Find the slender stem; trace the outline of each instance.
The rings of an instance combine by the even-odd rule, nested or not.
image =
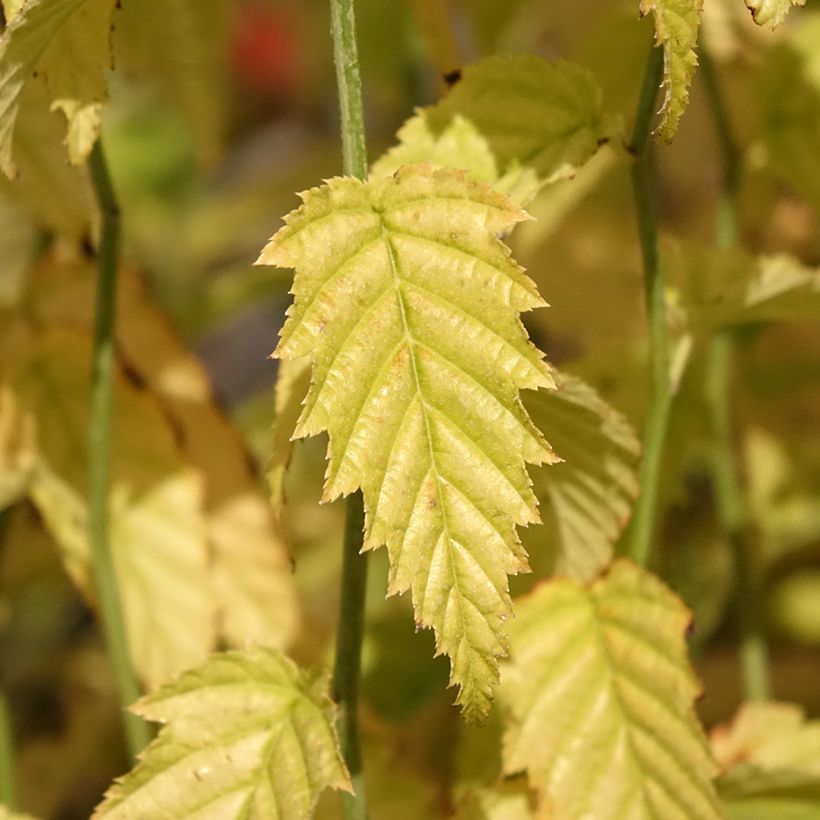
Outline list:
[[[710,410],[713,435],[712,475],[719,523],[729,542],[733,557],[740,639],[740,658],[741,674],[745,695],[748,700],[762,700],[768,698],[771,690],[768,651],[756,602],[756,587],[748,541],[746,511],[736,463],[733,432],[732,389],[734,340],[729,331],[716,333],[708,352],[706,378],[706,395]],[[716,221],[715,242],[719,249],[730,250],[737,242],[737,217],[740,176],[740,155],[711,57],[707,49],[701,44],[700,59],[705,90],[717,134],[723,169],[723,177]]]
[[[89,158],[89,170],[101,215],[100,238],[98,250],[98,274],[93,351],[88,473],[89,485],[89,522],[94,580],[107,650],[112,666],[123,711],[124,730],[130,755],[134,759],[151,739],[150,729],[144,721],[127,711],[127,707],[137,700],[141,693],[130,659],[126,628],[117,583],[109,538],[109,496],[114,363],[114,337],[116,294],[119,254],[120,216],[101,143],[98,139]]]
[[[356,35],[355,13],[353,0],[331,0],[331,22],[341,121],[341,130],[344,174],[362,179],[366,178],[368,169],[360,74]]]
[[[347,500],[343,555],[340,607],[333,686],[333,696],[338,706],[338,729],[344,758],[350,774],[354,790],[354,794],[341,793],[344,820],[364,820],[367,816],[367,804],[357,714],[360,664],[364,625],[365,595],[368,565],[365,556],[360,554],[364,518],[362,494],[358,491]]]
[[[351,776],[354,792],[341,797],[343,817],[347,820],[366,820],[368,812],[358,722],[358,693],[364,621],[367,563],[366,555],[360,554],[363,542],[364,515],[362,494],[356,493],[347,499],[343,555],[339,622],[333,683],[333,696],[338,706],[338,728],[343,755]],[[344,174],[362,179],[366,179],[368,168],[364,120],[353,0],[330,0],[332,31],[340,108]]]
[[[17,799],[15,781],[13,730],[10,710],[7,697],[4,691],[0,690],[0,804],[13,811],[17,806]]]
[[[658,246],[657,226],[652,191],[651,172],[647,154],[652,118],[663,71],[663,54],[661,49],[652,47],[647,63],[632,136],[628,147],[634,158],[631,173],[644,271],[645,299],[649,328],[650,399],[643,439],[643,457],[640,474],[640,493],[636,506],[626,552],[641,566],[647,564],[653,535],[662,455],[671,404],[670,357],[665,305],[665,286]]]

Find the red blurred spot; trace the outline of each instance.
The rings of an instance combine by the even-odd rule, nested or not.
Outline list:
[[[252,5],[243,8],[239,11],[232,41],[232,68],[240,86],[250,91],[282,101],[292,97],[298,90],[303,80],[303,68],[300,58],[300,43],[299,28],[295,19],[281,9],[273,9]]]

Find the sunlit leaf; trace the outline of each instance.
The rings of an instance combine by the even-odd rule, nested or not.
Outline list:
[[[0,820],[37,820],[32,815],[15,812],[0,804]]]
[[[582,581],[591,580],[611,559],[613,546],[629,518],[632,505],[638,493],[637,466],[640,450],[638,438],[626,419],[605,403],[594,390],[577,378],[558,372],[555,377],[558,390],[525,394],[524,404],[536,426],[546,434],[563,463],[530,470],[544,525],[525,530],[524,542],[535,566],[548,565],[547,574],[568,575]]]
[[[571,175],[593,155],[601,143],[607,139],[612,126],[603,113],[601,93],[590,72],[566,62],[552,63],[530,54],[512,58],[493,57],[467,67],[453,89],[436,105],[420,111],[399,130],[399,145],[387,152],[372,168],[376,176],[391,174],[403,164],[430,161],[436,166],[465,168],[477,179],[489,183],[522,205],[532,197],[542,184]]]
[[[743,763],[717,782],[717,786],[727,820],[814,820],[820,812],[820,778],[788,770],[769,771]]]
[[[793,6],[801,6],[805,5],[805,0],[745,0],[746,5],[752,13],[753,18],[756,23],[761,26],[768,26],[773,29],[782,23],[788,13]]]
[[[685,607],[658,579],[624,559],[614,563],[609,573],[587,588],[572,579],[552,579],[518,602],[511,637],[511,659],[503,674],[502,697],[510,716],[504,739],[504,768],[508,774],[526,770],[533,785],[544,790],[557,820],[584,817],[618,820],[625,817],[691,820],[721,817],[711,781],[717,770],[692,707],[699,688],[688,662],[684,635],[691,617]]]
[[[309,817],[319,793],[327,787],[351,791],[350,781],[338,749],[326,679],[300,671],[291,661],[273,649],[253,648],[214,656],[139,702],[133,711],[147,719],[165,724],[134,770],[115,784],[92,816],[96,819],[123,820],[144,817],[180,818],[209,817],[224,820],[301,820]]]
[[[13,136],[22,91],[37,66],[41,66],[51,86],[53,105],[63,110],[69,121],[69,151],[72,161],[79,162],[87,155],[99,129],[99,107],[105,96],[105,82],[101,72],[110,64],[110,49],[108,31],[114,0],[26,0],[9,24],[0,41],[0,168],[8,177],[17,174],[12,157]]]
[[[664,97],[661,109],[662,120],[657,133],[662,139],[668,142],[674,138],[682,115],[688,104],[689,88],[698,63],[695,51],[700,23],[700,11],[704,0],[640,0],[641,16],[652,12],[654,19],[656,44],[664,48],[664,73],[663,77]]]
[[[473,719],[486,714],[497,677],[497,658],[506,652],[504,621],[511,613],[506,575],[528,567],[514,526],[539,520],[524,462],[543,463],[555,458],[520,406],[519,389],[551,386],[552,379],[541,355],[527,339],[518,313],[544,304],[534,287],[496,236],[526,216],[507,199],[456,171],[409,165],[391,177],[365,183],[341,177],[303,194],[304,205],[286,218],[286,224],[263,251],[259,262],[296,268],[295,297],[276,355],[290,359],[310,354],[314,363],[312,383],[296,434],[303,437],[327,430],[331,439],[324,497],[329,500],[363,488],[366,512],[365,549],[387,544],[391,562],[389,593],[411,589],[418,623],[435,629],[437,649],[452,657],[451,682],[462,687],[457,700]]]

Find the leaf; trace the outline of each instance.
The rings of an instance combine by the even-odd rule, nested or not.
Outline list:
[[[820,810],[820,721],[806,721],[803,708],[793,704],[769,701],[743,703],[731,724],[716,727],[711,734],[711,745],[717,760],[728,773],[717,783],[730,820],[761,820],[765,818],[793,820],[814,818]]]
[[[126,267],[120,271],[118,304],[117,353],[122,365],[143,385],[179,438],[178,448],[204,484],[201,492],[202,516],[209,553],[208,571],[220,636],[233,646],[244,646],[249,640],[281,648],[288,646],[297,628],[299,608],[289,559],[243,442],[215,403],[211,383],[200,362],[185,347],[160,309],[149,298],[141,280],[134,270]],[[27,307],[43,323],[69,323],[84,326],[90,333],[95,275],[87,260],[53,260],[37,268],[29,278]]]
[[[34,420],[20,411],[13,393],[6,385],[0,383],[0,511],[14,503],[25,495],[35,460]]]
[[[820,776],[820,720],[806,721],[803,708],[793,703],[769,702],[749,702],[742,705],[731,724],[716,727],[711,734],[711,744],[717,761],[727,770],[740,764],[751,764],[767,770],[782,769],[791,769]]]
[[[205,655],[215,644],[215,614],[208,574],[208,560],[202,514],[202,486],[197,476],[179,456],[171,430],[151,398],[126,382],[119,371],[115,378],[115,414],[111,493],[111,546],[135,665],[142,680],[153,685]],[[73,328],[54,326],[32,329],[18,323],[11,328],[3,346],[3,365],[19,402],[36,419],[39,460],[32,476],[31,496],[63,551],[65,567],[86,597],[93,601],[85,494],[90,360],[90,338]]]
[[[309,817],[320,792],[329,787],[351,792],[350,780],[341,757],[333,726],[333,708],[327,694],[327,679],[304,673],[278,651],[255,647],[216,655],[139,702],[133,710],[144,718],[165,724],[134,770],[114,784],[92,818],[114,820],[143,817],[188,818],[195,816],[233,820],[298,820]]]
[[[671,142],[677,131],[680,119],[688,104],[689,88],[698,63],[695,51],[700,23],[700,12],[703,4],[702,0],[640,0],[640,12],[642,17],[651,12],[654,16],[656,45],[662,45],[664,52],[664,68],[663,83],[665,94],[661,108],[662,120],[658,130],[659,137],[667,142]]]
[[[41,59],[56,96],[53,105],[62,109],[69,118],[69,147],[72,161],[81,162],[92,145],[98,124],[95,112],[106,91],[100,74],[111,63],[107,37],[101,42],[99,36],[103,16],[110,15],[114,0],[26,0],[0,39],[0,168],[9,177],[16,176],[16,168],[12,158],[12,142],[22,91]],[[75,22],[72,18],[82,10],[82,16]]]
[[[285,496],[284,483],[293,448],[292,435],[302,410],[304,400],[309,388],[311,372],[310,359],[306,356],[304,359],[284,360],[280,361],[275,390],[275,417],[273,427],[273,441],[270,460],[267,469],[267,476],[274,518],[280,531],[282,530],[282,515],[285,504]]]
[[[751,12],[755,23],[761,26],[769,26],[772,30],[781,24],[790,10],[794,6],[805,6],[805,0],[745,0],[746,5]]]
[[[820,271],[804,266],[794,258],[784,254],[753,258],[740,251],[726,251],[687,249],[669,259],[670,276],[680,287],[680,303],[685,312],[688,323],[694,328],[722,328],[746,324],[820,318]]]
[[[549,567],[545,574],[568,575],[583,582],[595,576],[610,562],[614,544],[629,519],[632,505],[638,493],[637,464],[640,453],[639,440],[626,419],[604,402],[593,389],[580,380],[564,373],[554,373],[557,390],[528,393],[523,402],[538,429],[545,431],[562,463],[534,469],[531,473],[544,525],[525,531],[524,540],[534,563],[545,553]]]
[[[497,676],[497,658],[507,651],[503,622],[511,613],[506,575],[528,568],[514,526],[539,520],[524,462],[542,463],[555,458],[520,406],[519,389],[551,386],[552,380],[540,353],[528,341],[518,313],[544,304],[534,287],[496,236],[526,216],[506,199],[457,171],[409,165],[392,177],[367,182],[339,177],[303,194],[304,205],[286,217],[286,223],[261,254],[259,262],[296,268],[294,300],[275,355],[284,359],[313,356],[313,381],[295,435],[302,437],[328,431],[330,439],[324,498],[330,500],[363,488],[366,514],[365,550],[387,544],[391,565],[388,594],[412,590],[418,624],[435,629],[437,650],[451,657],[451,683],[462,687],[457,699],[470,719],[486,715]]]
[[[510,714],[503,747],[504,770],[509,774],[526,770],[534,787],[542,789],[553,808],[555,819],[589,817],[601,820],[628,818],[687,819],[720,817],[711,780],[716,770],[692,706],[699,689],[687,659],[684,635],[691,617],[682,602],[655,577],[624,559],[614,563],[608,574],[586,588],[572,579],[556,579],[545,583],[517,603],[517,616],[511,631],[511,661],[503,670],[502,698]]]
[[[512,58],[492,57],[464,69],[463,75],[447,96],[434,106],[420,110],[398,132],[399,143],[372,166],[374,175],[385,176],[395,172],[401,165],[430,160],[435,166],[467,168],[476,179],[491,184],[521,205],[529,200],[543,184],[570,176],[593,155],[613,128],[603,113],[601,92],[590,73],[578,66],[566,62],[551,63],[531,54]]]

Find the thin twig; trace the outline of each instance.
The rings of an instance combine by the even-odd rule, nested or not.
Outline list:
[[[732,393],[734,353],[734,340],[729,330],[716,333],[708,352],[705,388],[712,422],[713,444],[712,475],[719,523],[730,544],[733,556],[737,608],[740,633],[740,656],[741,674],[745,696],[749,700],[767,700],[771,691],[768,650],[758,612],[756,586],[748,542],[747,519],[735,452]],[[723,176],[716,220],[715,243],[721,250],[731,250],[737,243],[738,201],[740,178],[740,155],[709,50],[701,43],[700,54],[701,72],[721,154]]]
[[[98,274],[93,351],[88,473],[89,477],[89,524],[93,575],[107,650],[123,710],[123,722],[128,749],[132,759],[150,742],[151,732],[148,724],[126,710],[142,694],[131,663],[126,629],[109,538],[109,497],[114,366],[114,337],[119,256],[120,222],[119,211],[100,139],[90,154],[88,166],[100,213],[101,220],[98,253]]]

